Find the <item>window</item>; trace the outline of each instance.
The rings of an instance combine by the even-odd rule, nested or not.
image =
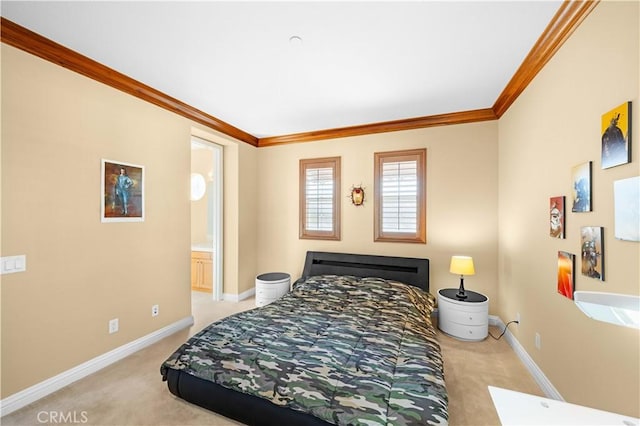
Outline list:
[[[340,240],[340,203],[338,198],[340,193],[340,157],[333,157],[329,158],[309,159],[300,160],[300,214],[299,237],[305,239],[317,239]]]
[[[375,218],[374,241],[421,243],[426,243],[426,149],[378,153],[374,153],[375,173],[375,187],[374,202]]]

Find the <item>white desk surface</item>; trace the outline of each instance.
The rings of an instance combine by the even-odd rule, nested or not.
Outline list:
[[[502,425],[506,426],[525,425],[577,425],[640,426],[640,419],[626,416],[560,401],[490,386],[489,390]]]

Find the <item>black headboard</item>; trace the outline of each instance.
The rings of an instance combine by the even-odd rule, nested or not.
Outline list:
[[[302,277],[307,277],[317,275],[351,275],[359,277],[376,277],[398,281],[418,287],[429,292],[429,259],[371,255],[307,251]]]

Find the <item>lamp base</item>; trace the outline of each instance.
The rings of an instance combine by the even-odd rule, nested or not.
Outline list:
[[[463,300],[467,298],[467,296],[464,287],[464,277],[462,274],[460,277],[460,284],[458,292],[456,294],[456,298],[460,300]]]

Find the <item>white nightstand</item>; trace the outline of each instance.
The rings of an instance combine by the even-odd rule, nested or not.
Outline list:
[[[467,290],[467,299],[460,299],[455,296],[459,289],[442,289],[438,291],[438,328],[445,333],[449,335],[463,340],[478,341],[485,339],[488,334],[488,319],[489,299],[485,296],[479,293]]]
[[[256,293],[255,298],[255,304],[259,307],[264,306],[273,302],[286,294],[290,288],[290,275],[286,273],[275,272],[258,275],[255,282],[255,289]]]

